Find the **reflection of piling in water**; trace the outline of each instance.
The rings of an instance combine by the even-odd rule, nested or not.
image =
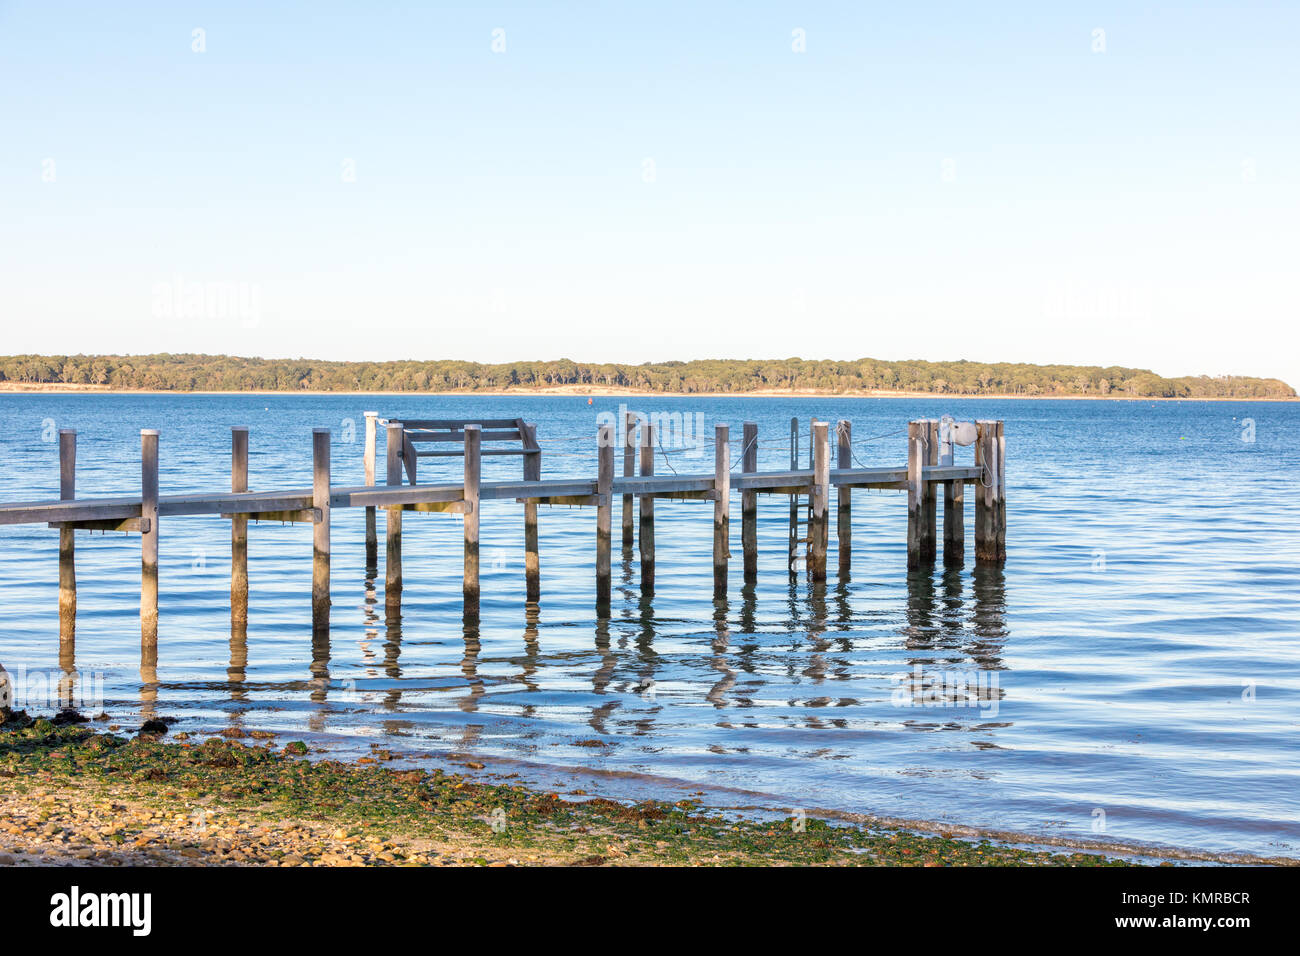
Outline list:
[[[402,647],[402,610],[400,604],[386,604],[384,615],[384,634],[382,669],[386,677],[397,681],[401,676],[400,656]],[[400,703],[402,692],[399,687],[395,686],[384,696],[384,707],[394,708]]]
[[[477,663],[481,648],[479,629],[476,623],[467,620],[463,627],[464,654],[461,663],[461,670],[467,684],[467,692],[458,705],[463,712],[473,712],[477,710],[479,697],[483,696],[486,692],[477,670]],[[471,733],[471,728],[467,727],[466,734]]]
[[[985,666],[992,667],[1001,665],[1000,652],[1008,633],[1006,623],[1006,589],[1005,574],[1002,568],[994,565],[976,566],[972,577],[973,581],[974,611],[971,619],[976,640],[971,654]]]
[[[600,665],[595,670],[592,677],[593,694],[603,695],[613,677],[618,658],[611,649],[610,623],[607,618],[599,618],[596,622],[594,645],[600,657]],[[592,727],[600,732],[604,733],[603,726],[600,722],[618,704],[612,703],[593,709]]]
[[[729,606],[725,594],[715,596],[713,615],[715,633],[711,645],[713,654],[709,665],[720,674],[719,678],[705,695],[706,699],[719,709],[729,706],[728,695],[736,683],[734,670],[730,666],[727,654],[730,642],[730,632],[727,622]]]
[[[1006,617],[1005,574],[1001,567],[977,565],[969,579],[972,583],[969,607],[964,600],[963,591],[967,579],[959,569],[947,568],[942,573],[941,584],[937,586],[933,572],[924,570],[908,573],[906,646],[913,649],[960,648],[983,668],[1000,667],[1000,650],[1007,636]]]
[[[309,669],[311,691],[308,698],[315,703],[324,703],[328,696],[330,677],[329,667],[331,650],[329,632],[317,632],[312,634],[311,655],[311,663]]]
[[[757,611],[757,589],[756,584],[748,582],[742,585],[741,594],[742,598],[740,620],[740,629],[746,633],[752,633],[756,627]]]
[[[835,619],[839,630],[844,631],[852,629],[852,607],[850,601],[850,591],[849,582],[841,577],[837,582],[834,594],[834,598],[836,610]]]
[[[911,647],[933,647],[939,628],[936,618],[937,607],[933,573],[927,569],[911,571],[907,574],[907,628],[906,646]]]
[[[537,690],[533,677],[538,668],[540,657],[539,626],[540,611],[539,605],[529,601],[525,605],[525,626],[523,634],[524,654],[520,681],[530,690]]]
[[[142,646],[141,654],[140,677],[140,692],[141,714],[142,721],[150,719],[156,716],[156,711],[155,707],[158,695],[157,654],[157,648],[155,644]]]
[[[238,701],[247,699],[247,692],[243,685],[246,680],[246,674],[248,655],[246,623],[232,621],[229,645],[229,662],[227,670],[227,681],[230,686],[231,700]]]

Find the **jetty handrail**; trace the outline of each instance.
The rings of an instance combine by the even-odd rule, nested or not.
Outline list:
[[[311,487],[253,492],[199,492],[158,496],[159,516],[252,514],[311,508],[313,495]],[[142,498],[128,495],[96,498],[54,499],[0,503],[0,525],[139,518]],[[452,482],[420,485],[374,486],[330,486],[330,508],[385,507],[426,502],[449,502],[463,499],[463,483]],[[486,501],[537,498],[595,493],[597,479],[558,478],[550,479],[481,481],[479,496]],[[666,494],[714,489],[718,479],[711,473],[612,478],[612,493],[617,495]],[[806,488],[813,483],[814,471],[807,469],[733,474],[729,483],[734,490],[781,493],[792,487]],[[829,470],[830,485],[837,487],[905,488],[908,475],[907,468],[878,467]],[[977,481],[981,468],[974,466],[924,466],[921,477],[925,482]]]

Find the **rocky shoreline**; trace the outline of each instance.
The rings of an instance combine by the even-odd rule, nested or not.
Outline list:
[[[96,731],[81,718],[35,719],[20,712],[0,715],[0,865],[156,866],[161,865],[279,866],[775,865],[1072,866],[1124,865],[1124,861],[1084,852],[1057,853],[878,826],[834,825],[811,817],[780,820],[737,819],[700,808],[694,801],[622,803],[597,798],[575,801],[516,785],[485,783],[439,769],[404,769],[386,766],[392,756],[381,750],[356,762],[308,758],[308,747],[298,740],[279,745],[267,738],[250,744],[218,734],[200,740],[180,733],[168,740],[165,723],[152,722],[131,734]]]

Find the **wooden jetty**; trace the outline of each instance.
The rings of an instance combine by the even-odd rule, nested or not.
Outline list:
[[[809,467],[800,469],[798,421],[792,423],[791,468],[781,471],[758,471],[758,425],[745,421],[735,473],[729,426],[715,426],[713,471],[705,474],[655,474],[656,425],[629,413],[624,422],[622,475],[615,475],[616,428],[608,424],[598,427],[596,477],[544,479],[536,425],[519,419],[380,420],[376,412],[366,412],[363,485],[337,485],[331,481],[329,429],[312,431],[313,482],[309,489],[249,491],[249,428],[232,428],[230,491],[165,495],[159,492],[159,431],[142,430],[140,494],[117,497],[77,498],[75,485],[77,444],[74,430],[59,432],[60,498],[53,500],[0,504],[0,525],[42,523],[59,530],[59,606],[61,654],[72,657],[76,608],[75,531],[129,531],[141,536],[141,637],[146,653],[157,653],[159,521],[214,514],[231,521],[231,626],[246,626],[248,594],[247,546],[249,521],[307,522],[313,526],[312,630],[328,631],[330,604],[331,513],[338,508],[365,508],[367,567],[377,568],[377,512],[386,514],[385,601],[390,610],[401,606],[403,512],[436,512],[463,515],[463,595],[466,620],[477,621],[480,596],[479,565],[480,510],[486,503],[523,505],[526,599],[539,599],[538,505],[595,507],[595,594],[598,616],[609,614],[613,504],[621,496],[621,542],[629,552],[635,539],[639,546],[641,588],[653,592],[655,569],[655,499],[711,502],[713,513],[713,586],[715,595],[725,596],[729,580],[731,499],[734,491],[740,498],[744,581],[755,582],[758,564],[757,518],[760,495],[789,497],[791,569],[802,563],[813,582],[827,580],[831,488],[835,488],[838,574],[846,579],[852,566],[852,489],[906,490],[908,507],[907,562],[910,570],[935,562],[937,551],[937,501],[943,488],[943,562],[950,567],[964,562],[964,486],[974,485],[974,553],[977,564],[1001,564],[1005,559],[1005,440],[1002,422],[913,421],[907,426],[907,463],[897,467],[854,467],[851,422],[835,423],[836,467],[831,467],[830,422],[812,421]],[[463,458],[462,481],[420,483],[418,461],[426,456]],[[483,457],[519,455],[523,465],[520,480],[481,480]],[[376,484],[376,441],[379,424],[386,428],[386,483]],[[973,464],[955,464],[954,445],[974,445]],[[806,503],[806,529],[798,530]]]

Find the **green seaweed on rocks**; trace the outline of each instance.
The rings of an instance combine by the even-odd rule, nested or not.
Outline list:
[[[860,865],[963,866],[978,865],[1097,866],[1122,863],[1088,852],[1059,853],[920,833],[894,827],[833,824],[817,818],[742,819],[703,809],[694,801],[623,803],[597,797],[575,801],[515,784],[481,782],[447,771],[388,767],[377,761],[303,760],[307,745],[295,740],[277,750],[269,740],[256,745],[222,737],[165,741],[144,732],[130,739],[84,726],[10,714],[0,732],[0,771],[8,785],[1,805],[0,849],[20,862],[56,862],[308,866],[331,865]]]

